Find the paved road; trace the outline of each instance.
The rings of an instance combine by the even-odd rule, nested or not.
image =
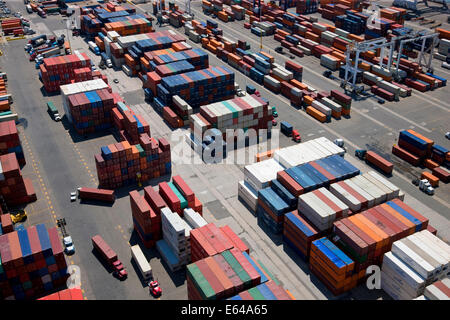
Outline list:
[[[49,196],[55,215],[66,217],[69,231],[74,238],[77,253],[73,258],[74,263],[82,267],[82,286],[89,299],[148,299],[148,293],[142,286],[134,271],[130,272],[130,279],[121,283],[113,279],[91,252],[91,245],[88,238],[97,233],[101,233],[123,260],[128,269],[132,270],[128,242],[134,243],[128,198],[124,196],[119,198],[112,208],[86,204],[70,203],[68,197],[69,192],[81,185],[96,186],[93,154],[99,151],[100,146],[114,141],[112,134],[85,140],[70,134],[69,125],[66,129],[59,123],[52,122],[44,109],[44,104],[49,98],[61,106],[60,97],[43,97],[33,64],[25,62],[27,57],[23,50],[23,41],[15,41],[8,44],[2,65],[9,76],[9,88],[15,99],[15,108],[29,123],[20,130],[27,138]],[[255,256],[263,261],[276,276],[297,298],[310,299],[334,298],[314,276],[310,276],[306,264],[288,249],[283,249],[279,238],[261,231],[254,217],[237,198],[236,182],[243,179],[242,166],[230,165],[187,165],[174,165],[174,174],[180,174],[192,187],[205,206],[205,218],[220,225],[228,224],[247,242]],[[262,87],[257,86],[264,96],[278,107],[281,120],[288,120],[300,129],[304,140],[322,136],[332,139],[339,136],[346,137],[350,154],[356,146],[363,147],[368,139],[381,149],[388,148],[394,134],[379,124],[363,116],[364,112],[352,114],[352,118],[321,125],[307,115],[290,107],[282,97],[273,95]],[[128,79],[122,72],[107,70],[108,79],[115,77],[120,80],[118,85],[112,84],[113,88],[123,95],[131,106],[149,121],[153,135],[171,138],[171,130],[143,99],[139,78]],[[407,192],[407,202],[414,205],[430,218],[432,223],[445,238],[450,230],[448,219],[442,216],[448,212],[444,205],[418,192],[406,181],[396,175],[391,180]],[[186,299],[184,274],[168,275],[154,251],[147,251],[147,255],[165,292],[163,298]],[[336,86],[320,77],[315,78],[305,69],[304,78],[317,88],[328,90]],[[45,19],[34,18],[41,28],[61,32],[60,24],[56,16]],[[343,298],[377,298],[384,295],[379,292],[368,292],[361,287]],[[98,57],[94,57],[79,37],[71,40],[73,49],[82,49],[98,62]],[[372,106],[367,108],[377,116],[381,124],[389,123],[390,116]],[[237,71],[235,80],[242,86],[254,82]],[[345,156],[364,171],[369,170],[365,165],[352,157]],[[211,65],[224,65],[215,57],[210,55]],[[281,139],[281,146],[292,144],[284,135]],[[50,210],[47,223],[50,227],[55,221]],[[397,119],[388,127],[407,125]],[[41,219],[44,213],[36,213],[36,220]],[[119,194],[126,195],[128,190],[120,190]],[[34,223],[32,215],[28,223]]]

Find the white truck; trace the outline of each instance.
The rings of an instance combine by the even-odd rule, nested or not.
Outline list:
[[[434,189],[431,185],[429,181],[427,179],[423,179],[419,181],[419,189],[427,194],[432,195],[434,194]]]
[[[132,256],[141,273],[144,280],[147,281],[153,278],[152,269],[150,265],[142,251],[139,245],[135,245],[131,247],[131,250]]]
[[[32,8],[30,4],[27,4],[26,7],[27,12],[31,14],[33,12]]]
[[[90,50],[96,54],[96,55],[100,55],[100,50],[96,44],[92,41],[89,41],[88,43]]]

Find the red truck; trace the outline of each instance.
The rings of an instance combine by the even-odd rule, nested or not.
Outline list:
[[[113,251],[100,235],[96,235],[91,238],[93,246],[102,257],[113,269],[113,274],[121,280],[126,279],[128,274],[122,263],[118,258],[117,254]]]
[[[301,142],[301,137],[299,132],[295,129],[292,132],[292,137],[295,142]]]

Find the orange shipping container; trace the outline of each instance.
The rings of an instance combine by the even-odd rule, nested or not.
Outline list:
[[[301,90],[306,90],[309,88],[306,85],[295,79],[291,79],[293,80],[290,80],[290,84],[291,84],[297,88]]]
[[[441,39],[445,39],[450,40],[450,31],[448,30],[446,30],[442,28],[437,28],[436,27],[435,32],[439,33],[439,38]]]
[[[311,103],[315,100],[310,96],[304,96],[303,99],[304,103],[309,106],[313,104]]]
[[[430,159],[426,159],[424,162],[424,166],[429,169],[431,170],[437,167],[439,167],[439,164]]]
[[[323,123],[326,122],[326,118],[325,114],[324,114],[316,109],[310,106],[309,105],[306,109],[306,112],[314,118],[319,121]]]
[[[421,179],[426,179],[430,182],[431,186],[436,187],[438,187],[439,183],[439,178],[438,178],[430,173],[425,171],[421,173]]]

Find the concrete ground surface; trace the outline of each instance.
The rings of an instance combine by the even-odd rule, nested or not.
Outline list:
[[[137,187],[122,188],[117,191],[118,197],[114,205],[108,206],[91,203],[70,202],[69,194],[81,186],[97,187],[94,153],[99,153],[101,146],[115,142],[114,132],[84,137],[78,136],[64,118],[62,123],[54,122],[47,113],[45,103],[50,100],[62,111],[61,95],[45,96],[34,65],[23,48],[26,39],[3,43],[0,48],[5,54],[0,59],[1,70],[8,74],[8,90],[14,97],[13,108],[20,118],[19,131],[27,162],[22,174],[31,178],[39,200],[25,207],[29,217],[24,226],[43,222],[49,227],[55,226],[57,218],[64,217],[67,222],[67,229],[74,240],[76,252],[67,262],[81,267],[82,288],[87,299],[151,299],[139,276],[131,257],[129,246],[139,242],[133,231],[128,193]],[[363,162],[353,157],[356,147],[375,150],[394,163],[396,170],[390,180],[407,193],[404,201],[429,218],[432,226],[438,229],[438,235],[446,241],[450,240],[448,185],[441,185],[432,197],[424,195],[409,181],[422,171],[391,155],[390,149],[397,138],[399,129],[412,128],[435,140],[439,144],[450,147],[443,134],[448,131],[449,93],[446,87],[424,94],[414,91],[412,96],[393,103],[378,105],[372,100],[353,102],[351,118],[324,124],[319,123],[304,112],[291,107],[284,97],[272,94],[235,69],[236,80],[242,88],[248,83],[255,85],[264,97],[277,107],[279,115],[278,121],[287,120],[300,130],[303,141],[323,136],[333,139],[340,137],[345,139],[348,154],[344,157],[365,172],[371,169]],[[192,188],[204,206],[204,218],[221,226],[227,224],[250,246],[251,254],[262,261],[284,286],[298,299],[390,299],[381,290],[369,291],[361,286],[339,297],[334,297],[314,275],[310,275],[307,264],[288,248],[283,246],[280,236],[272,235],[257,224],[256,218],[237,198],[237,182],[243,179],[243,165],[212,165],[174,164],[172,175],[180,174]],[[152,136],[172,139],[172,130],[145,100],[139,78],[129,78],[120,70],[100,70],[106,74],[113,89],[121,94],[132,108],[149,122]],[[185,271],[172,274],[162,262],[156,250],[144,250],[163,291],[162,299],[187,299]],[[122,282],[115,279],[93,253],[90,237],[99,233],[118,254],[129,272],[129,278]],[[325,78],[320,74],[325,70],[314,56],[294,59],[304,67],[303,78],[305,83],[321,91],[339,88],[339,84]],[[10,2],[10,9],[21,12],[32,21],[32,27],[39,33],[67,34],[60,16],[50,16],[46,19],[27,14],[22,1],[14,0]],[[224,23],[216,19],[224,32],[224,37],[249,41],[253,50],[257,51],[259,39],[241,26],[243,22]],[[68,34],[72,49],[85,52],[98,64],[100,58],[89,51],[86,41]],[[273,49],[279,44],[270,37],[264,37],[263,49],[275,56],[277,63],[282,64],[290,57],[276,54]],[[208,18],[201,13],[201,3],[193,2],[191,8],[196,18],[204,21]],[[223,62],[210,54],[210,65],[223,66]],[[437,66],[436,74],[448,78],[449,72]],[[292,145],[292,141],[281,135],[280,146]],[[171,177],[166,176],[149,182],[153,186]],[[142,10],[151,12],[149,4],[139,5]],[[175,29],[177,33],[184,34],[184,29]],[[113,78],[120,80],[118,84],[112,83]],[[193,47],[201,47],[188,40]],[[184,3],[179,2],[180,8],[184,9]]]

